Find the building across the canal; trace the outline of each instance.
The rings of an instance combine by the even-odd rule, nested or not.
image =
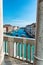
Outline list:
[[[16,30],[20,27],[16,26],[13,26],[9,24],[5,24],[4,26],[3,24],[3,32],[10,32],[14,30]]]
[[[36,29],[36,23],[32,23],[31,25],[27,25],[25,28],[25,30],[26,32],[34,37],[35,37]]]
[[[4,32],[11,32],[13,30],[13,26],[9,24],[5,24],[4,26],[3,24],[3,28]]]

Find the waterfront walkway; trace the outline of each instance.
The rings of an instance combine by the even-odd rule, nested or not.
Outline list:
[[[23,61],[18,60],[7,56],[5,56],[4,60],[5,58],[4,62],[4,65],[31,65],[33,64],[27,63]]]

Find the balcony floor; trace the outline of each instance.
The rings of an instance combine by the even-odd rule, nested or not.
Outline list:
[[[32,64],[24,62],[25,61],[21,61],[16,59],[10,58],[12,57],[5,56],[4,61],[4,65],[32,65]]]

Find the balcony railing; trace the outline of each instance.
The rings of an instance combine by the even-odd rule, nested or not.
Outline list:
[[[20,59],[18,60],[22,60],[28,62],[33,63],[34,57],[35,45],[35,39],[29,38],[17,37],[12,36],[4,35],[4,50],[5,54],[7,54],[12,57],[15,58]]]

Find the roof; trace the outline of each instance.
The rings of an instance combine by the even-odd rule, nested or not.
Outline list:
[[[36,23],[33,23],[30,25],[25,26],[28,27],[32,26],[36,27]]]
[[[13,26],[9,24],[5,24],[5,25],[2,26],[4,27],[9,26]]]

